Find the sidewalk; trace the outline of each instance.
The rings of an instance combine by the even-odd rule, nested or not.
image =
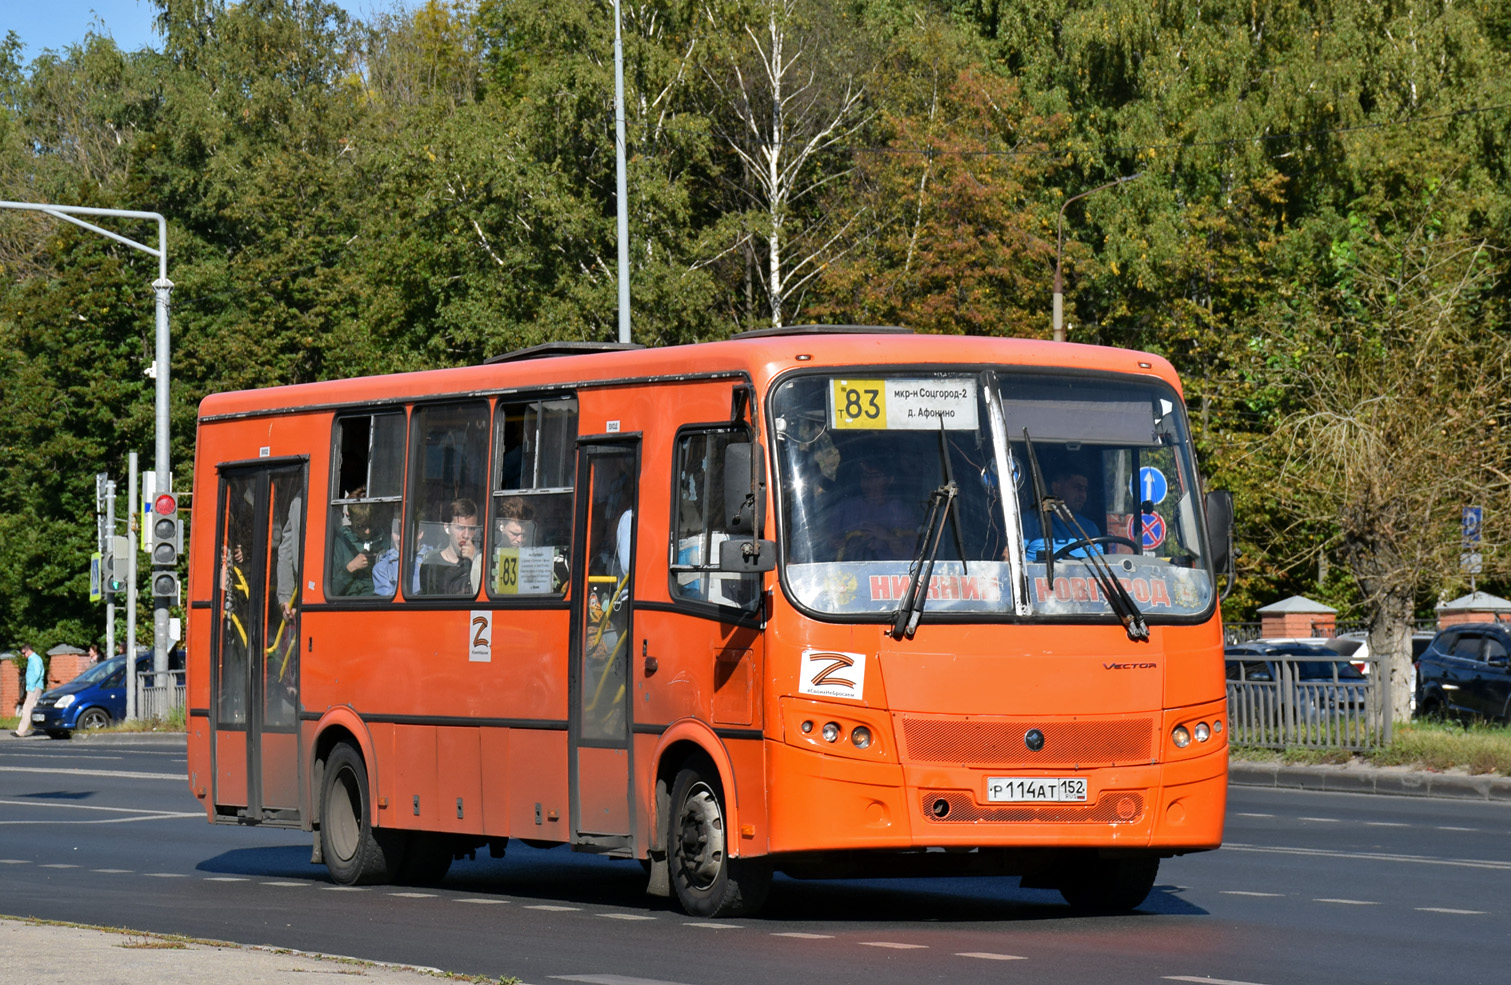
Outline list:
[[[36,922],[0,915],[0,955],[4,955],[7,980],[34,985],[77,985],[82,982],[170,985],[204,985],[208,982],[284,983],[303,973],[312,982],[323,980],[313,976],[338,976],[376,985],[432,985],[439,978],[455,981],[498,981],[448,975],[436,969],[421,969],[283,950],[161,936],[143,933]]]
[[[1381,794],[1511,803],[1511,777],[1470,775],[1465,773],[1444,773],[1398,767],[1376,767],[1365,765],[1331,766],[1289,766],[1280,764],[1230,761],[1229,785],[1256,786],[1345,793]]]

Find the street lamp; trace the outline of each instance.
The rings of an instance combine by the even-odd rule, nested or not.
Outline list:
[[[1063,219],[1066,207],[1071,203],[1100,191],[1117,186],[1141,177],[1143,173],[1134,173],[1080,193],[1065,200],[1059,210],[1057,222],[1057,247],[1053,289],[1053,340],[1057,342],[1066,341],[1063,323],[1063,284],[1061,264],[1063,249]]]

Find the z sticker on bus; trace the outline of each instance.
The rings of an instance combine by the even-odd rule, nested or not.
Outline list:
[[[472,610],[468,626],[469,644],[469,662],[491,662],[491,610]]]
[[[800,690],[803,694],[860,701],[864,692],[865,654],[809,649],[802,652]]]

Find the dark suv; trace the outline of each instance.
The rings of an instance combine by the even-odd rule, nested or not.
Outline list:
[[[1502,623],[1459,624],[1440,631],[1417,661],[1417,714],[1424,717],[1482,718],[1497,722],[1511,721],[1511,624]]]

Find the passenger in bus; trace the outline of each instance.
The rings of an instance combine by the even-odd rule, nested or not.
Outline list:
[[[480,559],[477,542],[479,530],[477,506],[471,499],[455,499],[448,504],[442,528],[448,539],[444,547],[427,555],[419,566],[421,595],[463,595],[476,594],[480,581]]]
[[[332,545],[332,587],[335,595],[342,596],[374,595],[373,567],[375,556],[373,551],[371,523],[373,506],[369,503],[351,503],[345,511],[349,522],[338,527]],[[348,494],[351,499],[365,495],[365,487],[360,487]]]
[[[385,597],[393,597],[398,584],[398,569],[400,536],[399,519],[395,516],[389,523],[389,542],[385,549],[375,557],[372,568],[372,575],[374,594]]]
[[[894,475],[880,454],[866,454],[842,466],[849,488],[831,515],[841,526],[831,538],[835,561],[904,560],[911,556],[917,540],[917,528],[923,517],[919,510],[910,510],[895,490]]]
[[[1085,469],[1067,463],[1050,467],[1047,484],[1049,495],[1064,502],[1081,528],[1079,532],[1059,517],[1051,514],[1051,552],[1057,552],[1084,539],[1101,536],[1101,530],[1095,522],[1081,513],[1089,498],[1090,483]],[[1031,507],[1024,510],[1022,521],[1027,558],[1031,563],[1044,561],[1045,539],[1041,532],[1040,515],[1036,508]],[[1086,558],[1089,552],[1104,553],[1101,544],[1081,546],[1069,552],[1068,556]]]
[[[526,525],[528,521],[528,508],[520,497],[509,497],[499,504],[498,519],[498,546],[502,548],[517,548],[527,546],[527,536]]]

